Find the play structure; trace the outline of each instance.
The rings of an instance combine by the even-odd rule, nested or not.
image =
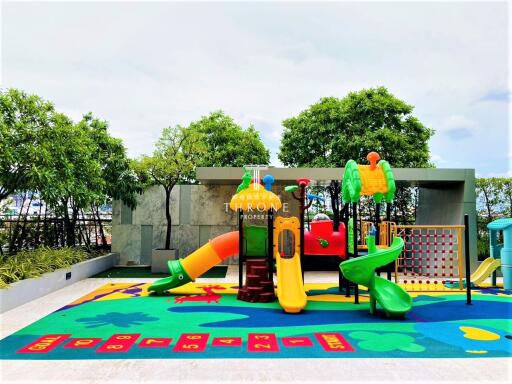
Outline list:
[[[500,218],[488,224],[487,226],[489,233],[489,255],[470,276],[471,287],[480,287],[491,276],[491,286],[497,286],[497,271],[501,269],[503,277],[503,285],[504,289],[512,289],[512,218]],[[464,278],[461,282],[453,281],[448,281],[445,285],[451,288],[456,288],[462,286],[466,287],[466,282]],[[497,241],[501,233],[502,244]]]
[[[375,242],[375,233],[372,231],[367,238],[368,250],[368,255],[351,259],[341,263],[340,268],[346,278],[355,283],[365,286],[369,288],[370,302],[370,313],[375,315],[377,302],[381,306],[388,317],[393,318],[402,318],[404,314],[411,310],[412,306],[412,300],[405,290],[393,282],[376,275],[375,270],[379,267],[394,262],[398,256],[402,252],[403,244],[403,240],[397,236],[389,248],[377,249]]]
[[[263,166],[247,166],[239,186],[229,205],[232,210],[238,213],[238,231],[225,234],[213,239],[184,259],[169,261],[170,277],[159,280],[149,287],[149,291],[159,294],[192,281],[210,268],[230,257],[239,255],[239,283],[238,300],[254,302],[267,302],[272,299],[272,291],[268,289],[273,285],[274,262],[277,276],[275,293],[280,304],[286,313],[299,313],[307,306],[307,296],[304,288],[302,265],[305,256],[336,256],[343,260],[353,258],[340,264],[340,290],[344,282],[347,295],[351,292],[351,284],[355,284],[356,302],[358,302],[358,284],[365,286],[370,290],[371,313],[374,314],[378,303],[389,317],[401,317],[411,309],[411,300],[407,293],[394,282],[375,276],[375,269],[392,263],[402,251],[403,239],[395,239],[389,247],[378,249],[378,230],[365,237],[364,244],[370,244],[367,256],[358,257],[358,227],[350,224],[357,221],[357,204],[361,195],[372,196],[379,206],[383,199],[390,205],[394,197],[395,185],[390,165],[385,161],[377,162],[380,156],[373,152],[368,155],[369,165],[358,165],[353,161],[348,161],[343,182],[344,220],[335,232],[332,220],[319,214],[310,224],[310,230],[305,230],[304,213],[318,196],[306,193],[311,180],[298,178],[297,185],[286,186],[285,192],[290,193],[299,204],[300,217],[274,217],[282,206],[280,198],[271,190],[275,180],[268,174],[261,181],[260,174]],[[265,213],[267,225],[246,224],[245,213],[256,211]],[[245,264],[247,268],[245,286],[243,280]]]
[[[389,318],[402,318],[412,309],[412,302],[408,292],[415,292],[457,289],[463,290],[463,237],[465,226],[417,225],[398,225],[390,220],[391,207],[395,196],[396,186],[391,166],[374,151],[367,155],[368,164],[357,164],[353,159],[346,163],[341,192],[343,206],[340,210],[340,222],[335,231],[333,221],[323,214],[317,214],[306,228],[304,216],[313,201],[322,198],[307,192],[311,180],[299,177],[296,184],[285,186],[283,193],[289,193],[298,202],[299,217],[275,216],[282,207],[281,198],[273,192],[274,179],[270,174],[260,179],[260,172],[267,168],[258,165],[245,167],[241,183],[232,197],[229,206],[238,216],[238,230],[216,237],[184,259],[168,261],[171,276],[157,281],[147,289],[158,295],[192,281],[214,266],[233,256],[238,256],[239,275],[237,299],[249,302],[270,302],[276,299],[286,313],[299,313],[307,307],[308,297],[304,287],[303,268],[305,257],[316,256],[335,256],[341,260],[339,271],[339,290],[349,297],[353,294],[355,304],[359,303],[359,286],[368,287],[371,313],[374,314],[379,306]],[[375,204],[375,218],[369,221],[359,220],[358,207],[362,195],[372,197]],[[386,215],[382,221],[381,212],[384,202]],[[259,217],[259,222],[251,223],[253,216]],[[380,272],[386,272],[387,278],[380,277]],[[495,259],[487,264],[497,265]],[[500,250],[507,255],[507,248]]]
[[[508,290],[512,289],[512,218],[501,218],[489,223],[487,227],[489,231],[490,247],[490,256],[484,261],[479,269],[485,264],[487,265],[481,275],[492,276],[492,283],[494,287],[496,284],[496,270],[500,267],[503,277],[503,285],[504,289]],[[498,233],[501,232],[502,243],[498,243]],[[473,278],[471,281],[474,282]]]
[[[392,222],[390,213],[396,190],[395,180],[390,166],[375,153],[369,153],[368,164],[347,163],[341,190],[342,202],[336,201],[336,224],[324,212],[316,212],[310,221],[308,210],[320,196],[312,194],[311,180],[299,177],[293,185],[278,188],[272,175],[259,176],[264,166],[246,166],[240,183],[228,206],[238,217],[238,229],[215,237],[183,259],[167,262],[172,276],[153,282],[110,282],[52,312],[45,317],[0,341],[0,358],[18,360],[132,359],[241,358],[410,358],[510,357],[510,297],[512,250],[512,219],[499,219],[489,224],[490,255],[471,276],[469,269],[468,215],[464,215],[464,225],[402,225]],[[304,281],[305,257],[327,257],[339,262],[339,284]],[[231,257],[238,257],[239,282],[192,282],[216,265]],[[361,196],[371,204],[375,204],[374,217],[361,219]],[[283,205],[296,200],[299,215],[287,215]],[[501,267],[505,290],[496,288],[496,274]],[[400,324],[390,325],[386,319],[408,319]],[[471,305],[471,286],[475,286],[475,305]],[[385,218],[381,219],[381,208],[385,204]],[[494,285],[481,284],[490,277]]]
[[[457,279],[451,289],[461,287],[464,274],[462,261],[463,257],[463,245],[462,238],[465,226],[459,225],[436,226],[406,225],[396,226],[396,235],[404,240],[404,249],[396,264],[395,281],[401,283],[408,291],[429,291],[445,289],[447,282]]]
[[[301,266],[300,251],[299,220],[295,217],[290,218],[278,217],[275,223],[274,230],[274,253],[276,261],[277,277],[277,295],[280,304],[287,313],[297,313],[306,307],[307,301],[307,297],[304,288]],[[291,256],[286,257],[284,251],[279,251],[280,238],[284,231],[290,231],[292,234]]]

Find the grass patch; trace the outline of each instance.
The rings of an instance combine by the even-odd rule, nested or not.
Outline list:
[[[151,267],[115,267],[110,269],[93,276],[93,278],[159,278],[168,277],[169,273],[151,273]],[[227,270],[227,266],[215,266],[201,276],[201,278],[225,278]]]

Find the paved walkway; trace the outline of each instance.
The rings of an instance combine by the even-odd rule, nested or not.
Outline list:
[[[471,381],[481,383],[503,383],[512,381],[512,359],[498,358],[442,359],[262,359],[198,360],[131,360],[37,361],[1,361],[0,382],[5,383],[13,382],[114,383],[135,382],[139,383],[154,382],[279,382],[392,382],[442,382]],[[112,282],[126,282],[130,279],[86,279],[34,301],[0,315],[1,337],[6,337],[68,303],[90,292],[101,285]],[[337,282],[337,272],[307,272],[305,281],[326,282]],[[230,268],[225,279],[198,279],[198,282],[233,282],[238,280],[237,268]],[[154,280],[137,278],[138,282]]]

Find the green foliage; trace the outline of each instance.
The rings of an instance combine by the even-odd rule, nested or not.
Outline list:
[[[192,181],[195,176],[195,168],[201,158],[205,155],[207,150],[204,141],[204,136],[196,130],[180,126],[163,128],[162,134],[156,145],[156,149],[152,156],[144,156],[138,161],[134,163],[134,167],[139,176],[139,178],[145,187],[153,185],[159,185],[164,188],[166,195],[166,213],[167,227],[165,245],[165,249],[170,249],[171,231],[171,227],[172,223],[170,209],[171,191],[177,183],[186,183]]]
[[[501,211],[504,216],[512,217],[512,177],[505,178],[501,177],[503,178],[498,178],[498,186],[500,199]]]
[[[66,268],[81,261],[88,259],[89,255],[83,250],[76,248],[69,248],[53,249],[45,247],[41,247],[33,251],[22,251],[13,256],[5,256],[0,259],[0,288],[7,288],[8,284],[21,280],[30,278],[39,277],[43,274],[49,272],[62,268]]]
[[[99,196],[97,203],[101,203],[105,200],[109,198],[117,199],[122,201],[131,208],[135,208],[137,194],[141,192],[142,188],[135,172],[131,166],[131,160],[127,157],[126,150],[121,139],[112,137],[108,132],[108,122],[94,118],[92,113],[85,114],[82,120],[78,123],[77,128],[87,134],[92,141],[91,143],[93,148],[92,159],[100,165],[100,173],[99,177],[101,181],[95,185],[96,191]]]
[[[477,178],[476,183],[478,226],[478,255],[479,259],[483,259],[489,255],[489,242],[487,224],[500,217],[512,217],[512,178],[496,177],[488,178]]]
[[[323,98],[298,115],[283,121],[284,130],[278,157],[285,165],[294,166],[327,167],[340,167],[345,165],[348,160],[352,159],[360,163],[366,162],[366,155],[371,151],[376,151],[394,167],[428,167],[430,155],[428,147],[428,141],[435,131],[424,126],[417,118],[412,115],[413,107],[394,96],[383,86],[350,93],[342,99],[331,97]]]
[[[54,124],[52,129],[46,132],[41,141],[40,150],[45,153],[45,166],[52,171],[49,182],[39,186],[43,199],[52,206],[60,210],[60,213],[65,214],[70,203],[74,208],[84,208],[102,197],[99,193],[105,183],[101,176],[101,165],[96,158],[97,147],[92,139],[80,125],[76,125],[64,115],[56,113],[53,117]]]
[[[331,97],[323,98],[296,116],[283,121],[284,130],[278,157],[285,165],[311,167],[343,167],[351,158],[361,165],[367,163],[366,157],[369,152],[375,151],[393,167],[430,167],[428,141],[434,133],[432,129],[425,127],[412,113],[414,107],[393,96],[385,87],[377,87],[350,93],[342,99]],[[393,219],[402,221],[414,220],[414,189],[398,185],[394,200]],[[327,190],[331,196],[331,204],[337,205],[339,191],[331,185]],[[369,212],[368,218],[373,216],[371,209],[362,208]],[[335,213],[335,222],[340,219]]]
[[[477,255],[479,261],[483,260],[488,257],[489,257],[489,237],[487,232],[486,232],[477,237]]]
[[[27,94],[17,89],[0,90],[0,201],[16,191],[21,191],[33,188],[49,180],[49,175],[44,166],[45,153],[40,151],[41,133],[48,131],[51,127],[54,110],[53,105],[37,96]]]
[[[499,211],[501,186],[500,179],[495,177],[490,178],[477,178],[476,183],[477,205],[479,216],[487,223],[491,222]]]
[[[136,193],[142,191],[137,178],[126,155],[126,150],[121,141],[109,135],[107,122],[94,118],[91,113],[85,115],[77,125],[64,114],[56,112],[52,104],[34,95],[29,95],[22,91],[14,89],[0,90],[0,202],[14,192],[28,192],[37,193],[51,209],[52,213],[64,219],[65,241],[67,245],[75,245],[75,229],[79,213],[91,209],[96,212],[95,220],[100,218],[96,207],[113,198],[119,199],[132,208],[136,206]],[[9,242],[10,252],[20,248],[26,236],[26,224],[20,225],[20,214]],[[100,222],[100,231],[103,237],[104,233]],[[23,213],[24,219],[28,213]]]
[[[128,206],[135,207],[135,194],[140,188],[121,140],[112,137],[108,132],[108,123],[93,117],[91,113],[84,115],[82,120],[77,124],[63,114],[56,112],[52,104],[34,95],[29,95],[17,89],[0,90],[0,201],[15,191],[40,191],[45,201],[54,206],[72,201],[74,206],[83,208],[94,202],[102,203],[108,198],[122,199]]]
[[[178,183],[187,183],[194,179],[195,166],[206,152],[206,147],[202,135],[196,131],[180,126],[163,128],[162,134],[156,145],[156,149],[151,156],[143,156],[134,166],[136,171],[146,187],[152,185],[162,185],[166,190],[171,189]]]
[[[216,111],[190,124],[189,128],[204,136],[204,141],[206,145],[206,151],[197,164],[198,166],[213,167],[225,167],[227,166],[240,167],[247,164],[268,164],[270,160],[270,153],[261,140],[258,131],[251,125],[246,129],[235,123],[231,117],[226,115],[221,111]]]

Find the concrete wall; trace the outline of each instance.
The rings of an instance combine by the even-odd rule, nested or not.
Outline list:
[[[75,283],[109,269],[116,264],[118,255],[111,253],[110,254],[101,256],[75,264],[69,267],[46,273],[40,277],[27,279],[10,284],[10,288],[0,289],[0,313],[4,312]]]
[[[205,184],[176,186],[172,193],[172,247],[179,249],[180,257],[184,257],[205,243],[210,239],[223,233],[237,229],[236,213],[226,207],[235,191],[243,171],[239,168],[201,168],[197,170],[198,178]],[[417,224],[435,224],[440,225],[463,224],[463,214],[468,213],[470,220],[470,233],[471,267],[476,269],[476,209],[475,178],[474,169],[394,169],[395,178],[400,182],[419,186],[420,190]],[[123,265],[130,261],[136,264],[149,265],[153,248],[163,247],[166,229],[164,191],[162,187],[153,187],[138,198],[139,204],[133,212],[127,207],[116,201],[113,206],[112,251],[120,254],[120,261]],[[301,174],[310,175],[318,174],[317,169],[283,169],[273,168],[261,173],[271,172],[276,178],[275,191],[280,191],[279,195],[286,208],[278,214],[285,216],[298,216],[297,204],[290,194],[282,192],[284,186],[291,182],[291,178]],[[320,169],[327,178],[341,173],[339,169]],[[234,257],[229,263],[238,262]]]
[[[174,187],[171,197],[171,210],[172,226],[171,247],[179,249],[180,257],[184,257],[194,251],[210,239],[229,231],[237,230],[237,214],[226,207],[236,189],[237,185],[182,185]],[[139,196],[137,208],[133,211],[118,201],[114,201],[112,223],[112,251],[120,254],[120,264],[126,264],[130,262],[143,265],[149,265],[151,261],[151,249],[164,246],[166,226],[165,211],[165,196],[163,188],[155,186],[147,190],[143,195]],[[281,193],[280,197],[285,208],[278,213],[283,216],[298,216],[298,206],[290,194]],[[251,223],[265,225],[266,221],[251,220]],[[276,185],[274,191],[283,191],[283,185]],[[237,263],[237,258],[228,260],[228,263]]]
[[[468,213],[469,219],[469,230],[471,270],[477,269],[477,231],[476,208],[475,175],[474,170],[466,170],[466,177],[464,182],[443,182],[437,181],[427,182],[423,182],[419,190],[419,201],[416,220],[416,224],[420,225],[425,224],[440,225],[464,225],[464,215]],[[450,180],[450,175],[446,174],[447,180]]]

